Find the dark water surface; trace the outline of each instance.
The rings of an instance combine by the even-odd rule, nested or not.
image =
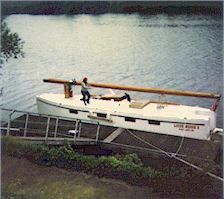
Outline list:
[[[90,81],[126,85],[130,85],[169,89],[222,93],[223,82],[222,59],[222,41],[223,33],[222,18],[207,16],[173,16],[157,15],[151,16],[106,14],[97,16],[87,15],[65,16],[43,16],[21,15],[11,15],[5,19],[10,29],[18,34],[25,42],[24,49],[26,58],[10,59],[3,67],[3,93],[1,107],[29,111],[37,111],[35,96],[45,92],[63,92],[63,87],[58,85],[42,83],[43,78],[80,79],[84,76],[88,76]],[[208,107],[212,104],[212,100],[193,98],[168,96],[167,99],[185,104]],[[156,98],[160,96],[135,92],[129,94],[133,97]],[[218,126],[222,128],[222,108],[220,104],[218,111]],[[103,93],[98,89],[92,89],[92,93]],[[79,93],[81,88],[77,88],[75,92]]]

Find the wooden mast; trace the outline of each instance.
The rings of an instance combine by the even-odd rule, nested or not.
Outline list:
[[[150,93],[163,94],[181,96],[195,97],[204,98],[208,98],[219,99],[222,97],[220,96],[222,95],[218,94],[203,92],[193,92],[189,91],[173,90],[169,90],[154,88],[149,88],[133,86],[126,86],[110,84],[100,83],[88,82],[89,86],[93,87],[102,88],[106,88],[113,89],[130,91],[145,92]],[[62,80],[50,78],[49,79],[45,79],[43,80],[44,82],[62,84],[70,84],[71,82],[66,80]],[[81,85],[81,81],[76,81],[76,85]]]

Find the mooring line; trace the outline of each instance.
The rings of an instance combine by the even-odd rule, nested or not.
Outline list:
[[[171,155],[167,152],[158,147],[157,147],[150,143],[144,140],[130,131],[129,129],[126,129],[129,133],[137,139],[150,146],[160,151],[165,154],[169,157],[173,157],[173,154]]]
[[[204,173],[209,176],[221,181],[224,182],[224,179],[216,175],[209,172],[207,172],[202,168],[187,161],[180,158],[176,156],[176,153],[174,153],[171,155],[169,155],[169,153],[156,146],[155,146],[152,144],[144,140],[140,137],[131,132],[129,129],[126,129],[129,133],[137,139],[146,144],[154,148],[155,148],[168,156],[168,157],[173,158],[181,162],[198,170]]]

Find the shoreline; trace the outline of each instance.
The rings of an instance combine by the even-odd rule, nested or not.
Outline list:
[[[170,1],[172,2],[166,1],[157,2],[145,1],[138,2],[132,1],[117,1],[88,1],[80,2],[82,1],[65,2],[61,1],[43,2],[31,2],[21,1],[17,2],[9,1],[3,1],[1,7],[3,17],[13,14],[22,14],[45,15],[59,15],[64,14],[68,15],[85,14],[90,14],[97,15],[110,13],[108,14],[128,14],[137,13],[141,15],[154,15],[159,14],[176,15],[180,15],[187,14],[185,15],[199,14],[223,17],[222,16],[223,11],[222,2],[202,2],[204,1],[196,2],[188,2],[184,1],[178,2]]]

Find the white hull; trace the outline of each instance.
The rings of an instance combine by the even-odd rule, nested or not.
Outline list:
[[[52,115],[74,119],[93,121],[97,122],[102,125],[131,129],[148,132],[177,136],[182,136],[195,139],[205,140],[209,140],[211,132],[216,128],[216,114],[215,112],[205,108],[196,107],[180,105],[171,105],[169,104],[163,105],[155,103],[150,103],[143,108],[130,108],[130,103],[125,100],[119,102],[96,99],[91,99],[91,103],[86,106],[84,105],[83,101],[80,101],[81,95],[75,95],[71,98],[65,99],[63,94],[43,94],[37,97],[37,103],[39,114],[45,114]]]

